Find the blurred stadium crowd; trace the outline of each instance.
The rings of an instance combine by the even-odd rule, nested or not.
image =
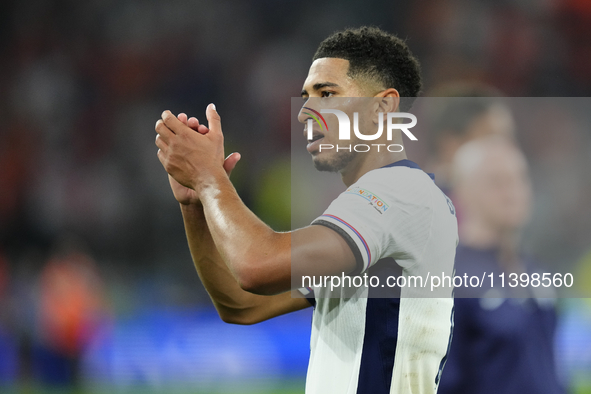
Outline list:
[[[156,154],[154,124],[162,111],[185,112],[204,120],[205,105],[214,101],[223,119],[227,150],[241,152],[243,158],[232,176],[243,201],[276,229],[290,228],[290,97],[298,96],[316,46],[328,34],[343,27],[373,24],[404,37],[421,62],[426,95],[444,83],[475,81],[491,85],[509,97],[554,97],[591,96],[591,3],[585,0],[505,1],[490,0],[342,1],[200,0],[196,1],[24,0],[0,3],[0,224],[0,385],[32,381],[50,383],[77,381],[75,377],[51,371],[52,366],[77,364],[96,334],[139,311],[207,307],[210,303],[194,272],[185,242],[180,213]],[[590,273],[591,223],[591,132],[571,125],[565,115],[545,108],[536,114],[546,127],[517,137],[531,165],[535,202],[532,222],[526,233],[525,247],[543,263],[566,270]],[[564,303],[564,326],[578,341],[575,347],[570,336],[560,337],[565,377],[573,387],[591,387],[591,314],[583,302]],[[428,147],[421,148],[411,157],[424,166],[429,162]],[[79,371],[77,365],[63,371]],[[571,372],[584,365],[584,372]]]

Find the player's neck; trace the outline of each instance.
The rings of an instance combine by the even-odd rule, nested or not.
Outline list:
[[[355,183],[358,179],[369,171],[383,167],[387,165],[407,158],[405,151],[404,150],[400,152],[376,152],[376,154],[360,154],[344,169],[340,171],[343,182],[347,187]]]

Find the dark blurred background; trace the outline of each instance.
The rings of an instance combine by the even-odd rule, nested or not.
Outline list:
[[[298,95],[317,44],[333,31],[352,26],[375,25],[403,37],[422,63],[425,93],[453,81],[477,81],[493,86],[508,96],[591,96],[591,2],[583,0],[466,1],[297,1],[174,1],[94,0],[86,1],[6,0],[0,3],[0,328],[0,388],[21,393],[56,389],[89,392],[144,390],[163,391],[242,392],[302,392],[308,351],[310,311],[257,327],[230,327],[219,322],[195,273],[186,246],[181,217],[156,154],[154,124],[164,109],[187,113],[204,121],[204,108],[214,101],[222,117],[227,149],[243,153],[232,179],[244,201],[276,229],[289,230],[290,98]],[[577,268],[591,246],[590,179],[591,134],[587,130],[563,133],[560,127],[550,134],[518,136],[532,167],[534,186],[540,193],[527,243],[542,261]],[[566,327],[559,341],[563,378],[575,393],[591,389],[591,314],[585,301],[576,300],[564,306]],[[560,209],[544,217],[548,205],[560,204]],[[565,236],[554,237],[563,227]]]

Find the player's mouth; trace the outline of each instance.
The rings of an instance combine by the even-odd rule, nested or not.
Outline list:
[[[320,133],[314,132],[313,134],[313,138],[308,140],[307,149],[307,151],[311,153],[318,150],[319,146],[322,142],[324,138],[324,135]]]

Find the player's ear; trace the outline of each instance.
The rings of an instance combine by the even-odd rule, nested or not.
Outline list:
[[[375,96],[378,101],[379,105],[379,111],[386,113],[391,112],[395,112],[398,110],[400,102],[400,94],[396,89],[392,88],[387,89],[380,92]]]

